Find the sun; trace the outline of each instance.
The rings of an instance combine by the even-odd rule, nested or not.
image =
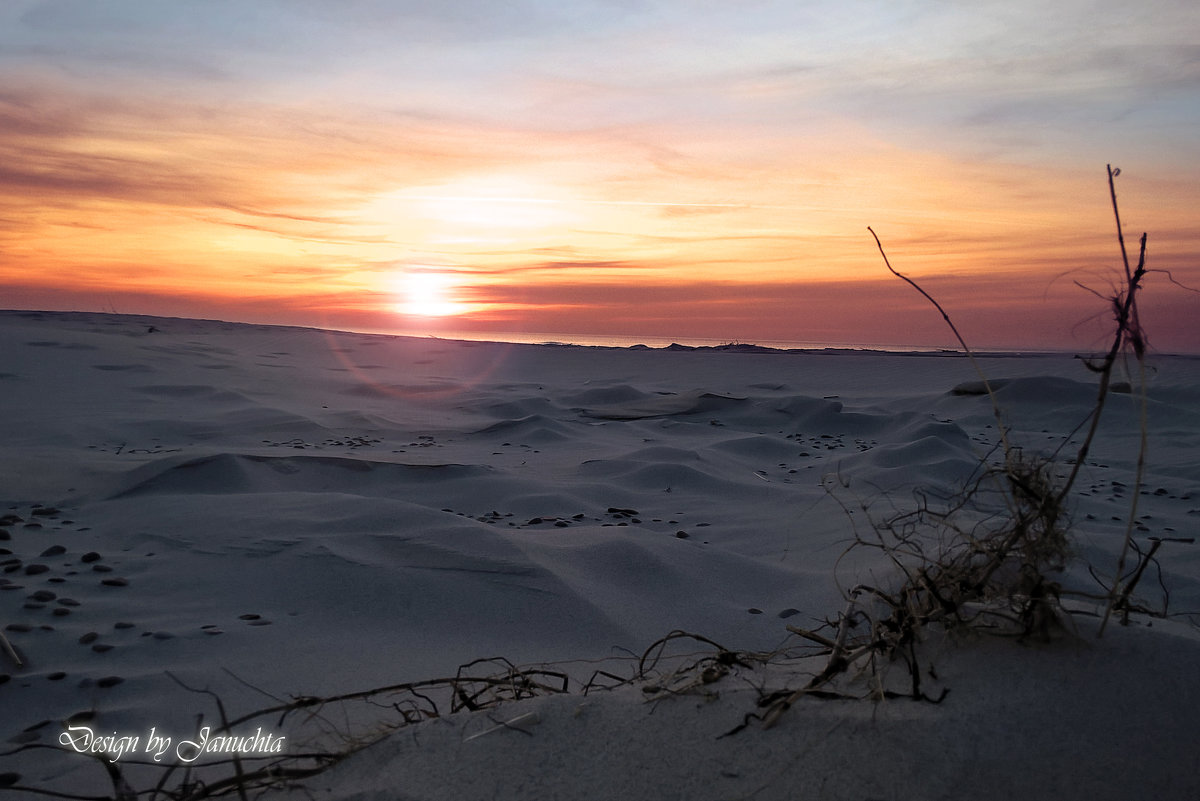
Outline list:
[[[459,286],[457,279],[451,274],[431,271],[406,271],[400,279],[398,289],[400,299],[399,310],[406,315],[425,317],[444,317],[462,314],[468,310],[468,305],[457,298]]]

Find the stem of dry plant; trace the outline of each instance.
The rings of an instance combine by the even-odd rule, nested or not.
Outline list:
[[[18,668],[23,666],[23,663],[19,656],[7,638],[1,630],[0,632],[0,645],[9,657],[15,664]]]
[[[1116,324],[1111,345],[1102,358],[1083,362],[1099,376],[1096,400],[1067,478],[1055,479],[1058,455],[1028,454],[1012,443],[997,394],[947,310],[918,283],[893,267],[878,236],[869,228],[888,270],[914,288],[937,309],[970,360],[990,400],[998,426],[1003,463],[995,468],[982,456],[977,474],[957,493],[940,499],[936,509],[925,493],[917,493],[918,508],[873,521],[874,539],[857,532],[851,547],[881,550],[899,570],[897,590],[860,584],[847,594],[847,608],[839,618],[825,622],[829,633],[791,626],[788,630],[821,647],[827,663],[804,687],[773,699],[762,720],[769,726],[801,696],[816,692],[852,670],[878,678],[877,667],[902,659],[912,675],[910,697],[930,699],[921,691],[916,644],[925,628],[935,624],[948,628],[966,626],[1027,636],[1046,636],[1061,618],[1060,586],[1050,575],[1064,569],[1069,549],[1068,498],[1095,441],[1120,354],[1131,353],[1138,359],[1140,379],[1140,445],[1133,498],[1115,578],[1108,584],[1106,609],[1099,633],[1115,608],[1129,608],[1129,594],[1157,549],[1144,556],[1128,582],[1124,578],[1137,512],[1137,499],[1144,476],[1147,433],[1144,354],[1145,342],[1138,315],[1137,292],[1145,275],[1146,234],[1142,234],[1138,267],[1130,268],[1121,227],[1114,179],[1120,172],[1108,166],[1108,180],[1124,265],[1123,281],[1110,300]]]
[[[1110,193],[1124,268],[1125,287],[1113,300],[1117,327],[1112,344],[1101,369],[1101,382],[1106,392],[1118,355],[1124,350],[1131,350],[1138,362],[1139,384],[1139,413],[1140,441],[1134,484],[1124,538],[1103,619],[1097,635],[1102,636],[1113,611],[1119,600],[1127,595],[1120,586],[1133,536],[1139,497],[1144,475],[1147,446],[1147,409],[1148,403],[1145,378],[1145,339],[1140,323],[1137,304],[1137,291],[1145,274],[1145,265],[1147,233],[1141,235],[1138,264],[1135,270],[1131,270],[1123,234],[1115,188],[1115,177],[1121,172],[1107,165]],[[1104,399],[1103,395],[1099,400],[1085,446],[1089,444],[1097,426]],[[1070,478],[1072,482],[1080,467],[1085,452],[1080,454]],[[1071,487],[1069,482],[1063,494]]]

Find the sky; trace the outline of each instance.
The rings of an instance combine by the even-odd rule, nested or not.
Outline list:
[[[976,348],[1102,349],[1111,325],[1107,302],[1123,271],[1105,165],[1121,169],[1115,183],[1131,261],[1143,231],[1149,234],[1141,320],[1158,351],[1200,353],[1200,5],[1189,0],[941,2],[629,0],[392,0],[8,0],[0,5],[0,307],[183,316],[373,331],[511,333],[949,347],[956,344],[936,309],[887,270],[867,226],[877,232],[893,265],[934,294]]]

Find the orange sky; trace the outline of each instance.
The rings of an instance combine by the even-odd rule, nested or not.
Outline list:
[[[3,307],[102,310],[378,330],[505,332],[944,346],[954,342],[934,310],[885,269],[866,226],[878,232],[897,268],[923,281],[980,347],[1082,348],[1100,344],[1105,305],[1074,282],[1107,292],[1119,260],[1104,164],[1121,166],[1118,188],[1128,240],[1150,233],[1150,264],[1191,288],[1200,286],[1200,150],[1194,132],[1200,113],[1200,58],[1185,34],[1200,28],[1192,3],[1163,3],[1137,16],[1117,3],[1090,3],[1087,30],[1064,26],[1080,10],[982,3],[966,12],[935,3],[885,4],[760,3],[734,17],[722,7],[662,2],[634,10],[598,3],[454,4],[438,9],[379,2],[198,7],[188,4],[47,0],[11,3],[0,10],[0,284]],[[1143,298],[1143,316],[1158,349],[1200,352],[1200,297],[1155,272]]]

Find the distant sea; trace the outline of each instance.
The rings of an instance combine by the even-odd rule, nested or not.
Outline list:
[[[922,352],[956,352],[962,349],[948,344],[939,345],[921,344],[902,345],[874,343],[824,342],[775,340],[737,340],[689,337],[667,337],[623,335],[532,333],[514,332],[467,332],[441,331],[424,333],[409,331],[400,333],[412,336],[429,336],[446,339],[534,344],[572,345],[594,347],[625,348],[644,346],[650,348],[664,348],[674,345],[701,348],[714,348],[734,345],[751,346],[782,350],[851,350],[901,353]],[[1013,349],[993,348],[974,348],[977,353],[1014,353]],[[1054,353],[1059,351],[1047,350],[1021,350],[1025,353]]]
[[[651,348],[665,348],[674,344],[690,347],[717,347],[733,345],[750,345],[781,350],[798,349],[847,349],[903,352],[915,350],[937,351],[940,347],[901,347],[890,345],[862,343],[829,343],[794,341],[739,340],[689,337],[676,337],[528,332],[459,331],[443,330],[421,332],[400,330],[378,333],[390,333],[411,336],[425,336],[451,340],[481,341],[532,344],[568,345],[592,347],[625,348],[640,346]]]

